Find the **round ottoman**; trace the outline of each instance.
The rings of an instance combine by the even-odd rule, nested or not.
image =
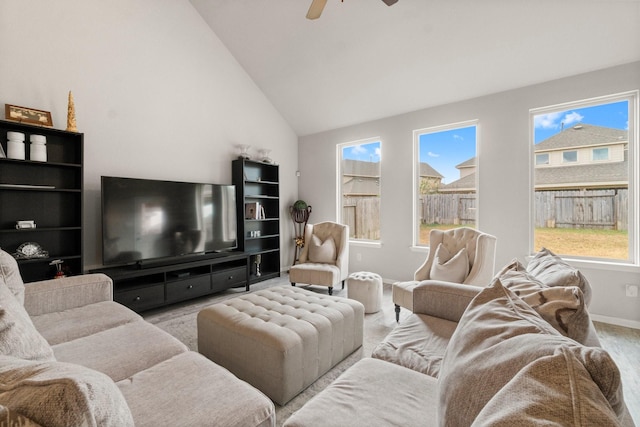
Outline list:
[[[381,308],[383,292],[382,278],[378,274],[370,272],[358,272],[350,274],[347,280],[347,294],[348,298],[357,300],[363,304],[365,308],[365,313],[373,313],[378,312]]]

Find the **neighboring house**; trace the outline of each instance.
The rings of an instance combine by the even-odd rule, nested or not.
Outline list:
[[[432,193],[436,193],[442,184],[443,175],[433,168],[432,166],[425,162],[418,163],[420,168],[419,173],[419,193],[422,195]]]
[[[347,198],[356,197],[369,197],[373,196],[378,197],[380,193],[380,162],[374,162],[344,159],[342,162],[342,195]]]
[[[628,131],[585,124],[576,124],[535,145],[535,190],[600,189],[628,188]],[[440,193],[466,193],[475,192],[476,184],[476,156],[456,166],[460,171],[460,178],[439,188]]]

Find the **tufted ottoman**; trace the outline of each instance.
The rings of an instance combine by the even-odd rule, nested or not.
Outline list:
[[[365,313],[373,313],[378,312],[381,308],[383,293],[383,286],[381,276],[375,273],[367,272],[359,272],[350,274],[347,280],[347,292],[348,298],[354,299],[362,303],[365,308]]]
[[[293,287],[281,286],[259,291],[233,298],[206,308],[199,312],[197,322],[199,352],[262,391],[276,403],[283,405],[363,344],[364,307],[361,303],[348,299],[321,294]]]

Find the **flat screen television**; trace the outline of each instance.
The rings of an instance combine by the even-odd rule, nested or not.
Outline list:
[[[237,247],[237,236],[235,186],[102,176],[101,183],[103,264],[108,265],[153,262],[169,262],[173,259],[189,255],[228,251]]]

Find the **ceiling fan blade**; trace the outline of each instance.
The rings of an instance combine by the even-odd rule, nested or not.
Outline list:
[[[397,2],[399,0],[383,0],[383,1],[387,6],[391,6]]]
[[[319,18],[326,4],[327,0],[313,0],[306,16],[306,18],[311,20]]]

